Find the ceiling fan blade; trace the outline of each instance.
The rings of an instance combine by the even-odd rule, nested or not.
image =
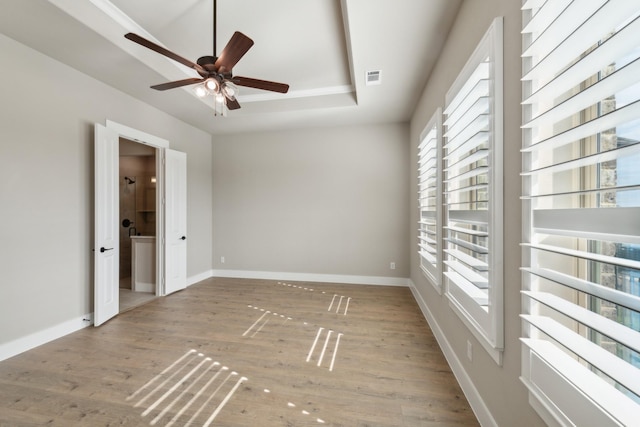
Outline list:
[[[234,110],[242,108],[237,100],[238,99],[234,99],[226,98],[226,105],[229,110]]]
[[[236,31],[231,38],[219,56],[214,65],[217,72],[222,74],[231,72],[233,67],[247,52],[254,44],[253,40],[241,33]]]
[[[124,37],[145,47],[163,55],[188,67],[194,69],[201,75],[206,76],[208,73],[204,68],[197,64],[181,56],[176,54],[161,46],[134,33],[127,33]]]
[[[274,82],[256,79],[245,77],[235,76],[232,80],[236,85],[276,92],[283,93],[287,93],[289,88],[288,84]]]
[[[207,79],[201,78],[189,78],[186,79],[159,84],[151,86],[152,89],[158,90],[162,91],[179,87],[197,83],[203,82]]]

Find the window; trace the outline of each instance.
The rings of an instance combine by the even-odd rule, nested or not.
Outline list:
[[[446,107],[444,113],[444,214],[445,220],[444,273],[448,296],[452,307],[498,363],[501,363],[501,350],[503,346],[502,307],[502,140],[502,18],[497,18],[446,95]]]
[[[640,45],[640,3],[622,0],[554,1],[526,0],[523,6],[523,174],[525,229],[523,280],[523,380],[541,416],[564,425],[636,425],[640,411]]]
[[[442,173],[441,110],[439,107],[421,134],[418,150],[418,176],[420,217],[419,224],[418,247],[422,271],[436,289],[441,293],[442,238]]]

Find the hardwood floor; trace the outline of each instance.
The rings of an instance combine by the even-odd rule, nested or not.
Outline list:
[[[98,328],[87,328],[0,363],[0,426],[135,426],[139,425],[212,426],[470,426],[479,425],[408,288],[230,279],[208,279],[187,289],[117,316]]]
[[[156,298],[155,294],[150,292],[137,292],[127,289],[119,288],[119,312],[122,313],[143,305]]]

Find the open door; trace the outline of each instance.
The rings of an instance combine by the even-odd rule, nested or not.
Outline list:
[[[165,294],[169,294],[177,291],[186,288],[187,238],[186,228],[187,224],[186,209],[187,196],[186,169],[186,153],[165,149],[165,156],[165,234],[164,250],[165,256]]]
[[[118,211],[119,207],[118,186],[119,136],[115,131],[96,123],[94,144],[95,148],[95,206],[94,261],[94,326],[98,326],[118,314],[119,310],[119,258]]]

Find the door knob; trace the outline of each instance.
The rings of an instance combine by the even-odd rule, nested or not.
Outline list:
[[[110,250],[113,250],[113,248],[109,248],[101,247],[100,250],[101,253],[103,253]]]
[[[183,236],[179,239],[182,240],[186,240],[186,236]]]

